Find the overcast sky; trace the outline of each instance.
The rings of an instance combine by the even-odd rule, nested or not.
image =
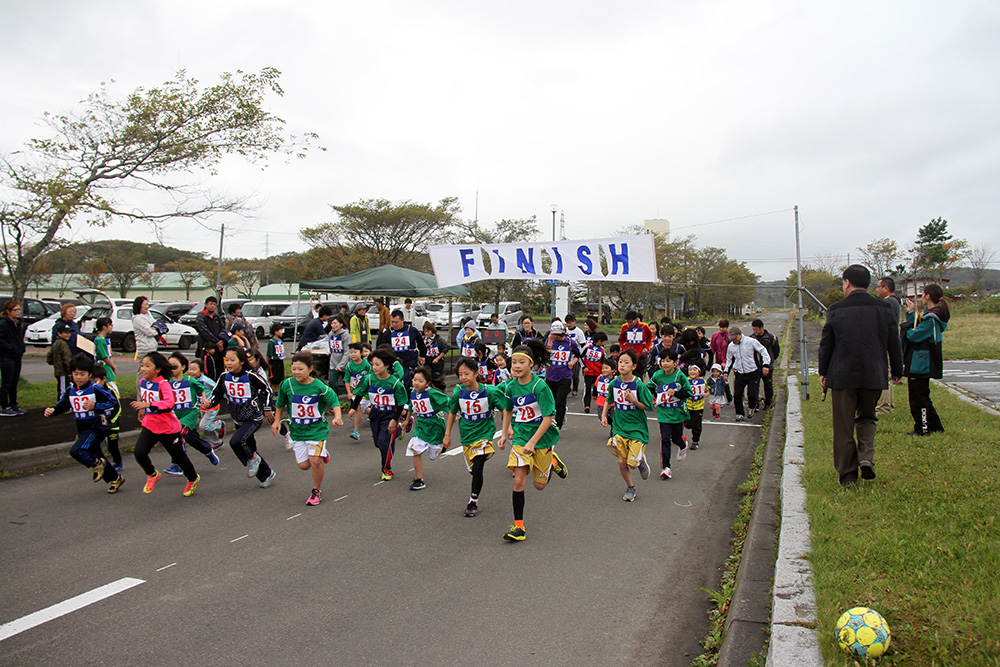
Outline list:
[[[1000,3],[899,1],[751,2],[598,1],[534,2],[328,2],[90,0],[83,2],[0,0],[0,68],[5,94],[0,113],[0,151],[16,150],[29,137],[46,135],[38,120],[42,112],[65,110],[112,78],[118,94],[164,82],[180,68],[208,84],[224,71],[279,68],[285,95],[269,102],[293,133],[315,131],[328,151],[263,171],[229,164],[215,186],[232,193],[256,192],[262,204],[256,219],[226,223],[241,230],[227,239],[226,256],[263,256],[267,229],[271,254],[302,248],[295,230],[335,218],[328,206],[372,198],[435,202],[446,196],[459,196],[466,217],[483,221],[536,216],[545,239],[551,234],[551,203],[564,211],[569,239],[598,238],[647,218],[668,218],[675,235],[695,233],[698,245],[718,245],[766,279],[785,278],[795,258],[792,206],[800,206],[803,256],[845,255],[879,236],[910,244],[919,226],[942,215],[956,237],[1000,247]],[[164,231],[165,244],[217,253],[218,240],[200,229],[174,223]],[[104,230],[76,229],[74,238],[151,240],[148,228],[119,224]],[[782,212],[729,222],[704,224],[774,211]]]

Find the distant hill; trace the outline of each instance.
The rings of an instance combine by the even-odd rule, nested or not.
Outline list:
[[[44,258],[46,265],[56,272],[73,272],[80,263],[93,259],[100,259],[123,254],[133,254],[140,264],[153,264],[159,269],[171,262],[186,259],[207,260],[207,253],[187,251],[154,243],[146,244],[120,240],[104,240],[100,241],[74,243],[47,253]]]

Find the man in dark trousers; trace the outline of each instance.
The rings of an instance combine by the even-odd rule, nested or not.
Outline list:
[[[842,486],[857,483],[859,472],[863,479],[875,479],[875,461],[874,442],[877,421],[876,404],[882,391],[888,387],[888,376],[897,384],[902,374],[902,357],[897,322],[888,303],[867,293],[871,278],[869,270],[862,265],[851,265],[844,271],[842,285],[845,298],[831,306],[827,312],[818,353],[820,382],[832,395],[834,463]]]
[[[214,380],[218,380],[224,370],[223,359],[226,343],[219,337],[224,328],[223,323],[217,312],[218,302],[216,296],[208,296],[205,301],[204,307],[196,317],[194,327],[198,333],[198,355],[202,362],[204,373]]]
[[[397,309],[391,312],[389,328],[379,334],[376,343],[376,347],[385,344],[390,345],[393,353],[397,356],[404,369],[404,385],[408,391],[411,387],[412,373],[419,365],[423,365],[426,355],[426,349],[422,334],[412,325],[405,322],[403,310]]]
[[[767,350],[771,360],[769,367],[770,372],[762,375],[762,379],[764,390],[764,401],[763,410],[765,411],[771,406],[774,393],[773,384],[774,366],[780,354],[780,346],[776,337],[765,329],[763,321],[759,319],[754,319],[751,324],[753,333],[752,337],[758,341]]]

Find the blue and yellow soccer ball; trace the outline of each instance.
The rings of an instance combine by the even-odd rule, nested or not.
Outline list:
[[[866,607],[854,607],[842,614],[836,623],[836,634],[839,647],[845,651],[861,657],[877,657],[883,655],[889,646],[891,636],[889,628],[884,618],[878,612]]]

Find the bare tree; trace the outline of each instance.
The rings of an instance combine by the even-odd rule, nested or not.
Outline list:
[[[968,250],[967,255],[973,274],[974,281],[972,287],[972,289],[976,297],[977,315],[980,311],[980,307],[983,290],[985,286],[984,277],[986,271],[996,258],[998,252],[987,243],[983,242],[972,247]]]
[[[889,275],[894,272],[893,268],[903,255],[897,242],[889,238],[880,238],[870,242],[865,246],[858,248],[864,264],[870,269],[875,280]]]
[[[150,300],[154,298],[156,288],[164,284],[166,279],[164,274],[155,270],[155,266],[151,270],[148,266],[138,277],[140,284],[147,286],[150,292],[149,296]]]

